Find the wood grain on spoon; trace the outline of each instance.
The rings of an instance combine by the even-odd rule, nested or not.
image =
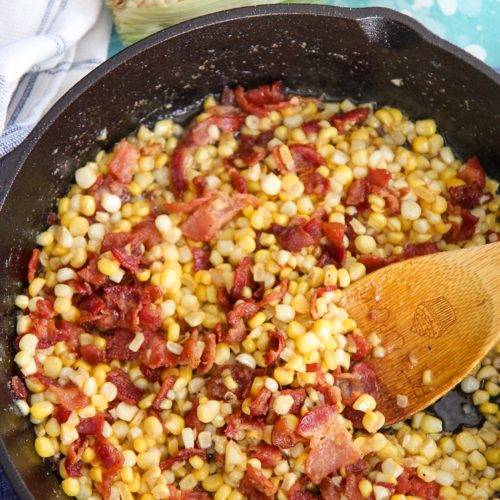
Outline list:
[[[489,351],[499,337],[500,329],[500,241],[492,244],[449,252],[443,252],[396,263],[370,274],[346,289],[340,303],[356,321],[365,336],[376,331],[386,350],[385,356],[370,361],[377,374],[380,391],[377,407],[385,416],[387,425],[398,422],[427,407],[459,383]],[[423,385],[423,373],[429,369],[432,377],[430,385]],[[408,396],[407,407],[398,406],[397,395]]]

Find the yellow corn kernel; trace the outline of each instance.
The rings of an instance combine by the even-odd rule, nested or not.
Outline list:
[[[415,130],[417,134],[422,136],[429,137],[435,134],[437,129],[437,126],[435,121],[431,119],[422,120],[416,121],[415,126]]]
[[[227,500],[232,491],[230,486],[226,484],[224,484],[218,488],[214,496],[214,500]]]
[[[428,153],[429,151],[429,143],[427,138],[423,136],[417,136],[413,139],[412,144],[412,149],[416,152],[422,154]]]
[[[80,485],[77,479],[75,478],[67,478],[62,481],[61,486],[65,494],[70,497],[74,497],[78,495],[80,492]]]
[[[38,295],[46,284],[46,280],[43,278],[39,277],[35,277],[31,282],[28,289],[29,294],[32,298]]]
[[[367,498],[370,497],[373,491],[373,487],[371,482],[367,479],[362,479],[358,484],[358,488],[363,498]]]
[[[165,420],[165,424],[164,425],[167,430],[171,433],[176,436],[180,435],[185,426],[184,418],[171,412]]]
[[[96,467],[92,467],[90,470],[89,475],[92,480],[98,483],[102,482],[103,472],[101,465]]]
[[[98,270],[103,274],[107,276],[111,276],[117,273],[120,269],[120,265],[118,261],[112,258],[105,257],[101,257],[97,263]]]
[[[43,458],[48,458],[54,455],[56,451],[54,446],[51,440],[44,436],[35,438],[35,449],[39,456]]]
[[[224,483],[224,479],[223,479],[222,475],[217,473],[217,474],[210,475],[202,481],[202,486],[205,491],[212,493],[216,492]]]
[[[392,115],[387,108],[381,108],[375,112],[375,117],[384,125],[388,127],[393,123],[393,117]]]
[[[461,179],[457,178],[453,178],[446,182],[446,185],[448,189],[465,185],[465,182]]]

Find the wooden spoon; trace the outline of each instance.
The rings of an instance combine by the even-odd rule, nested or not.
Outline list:
[[[370,360],[378,379],[380,394],[377,407],[385,416],[388,425],[405,419],[430,405],[460,382],[488,352],[499,337],[500,329],[500,242],[449,252],[442,252],[396,263],[372,273],[347,288],[340,302],[366,336],[376,331],[386,351],[385,357]],[[422,382],[425,370],[430,370],[431,380],[427,385]],[[404,407],[404,399],[398,396],[407,396],[409,402]]]

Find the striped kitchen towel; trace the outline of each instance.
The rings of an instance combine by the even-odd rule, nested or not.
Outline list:
[[[111,27],[111,19],[101,0],[0,0],[0,157],[12,150],[23,140],[53,103],[86,74],[106,59]]]

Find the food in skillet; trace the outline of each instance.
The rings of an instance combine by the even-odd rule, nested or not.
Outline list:
[[[369,357],[383,357],[387,347],[376,332],[362,332],[337,303],[343,289],[373,270],[400,259],[497,241],[499,232],[497,182],[486,177],[478,159],[458,160],[429,119],[412,122],[395,108],[329,102],[285,94],[281,83],[250,89],[224,90],[220,104],[211,96],[186,130],[169,119],[158,121],[152,130],[142,126],[108,153],[103,151],[76,172],[76,183],[49,218],[49,228],[40,234],[29,267],[27,293],[16,298],[19,309],[15,360],[21,372],[10,383],[19,408],[35,424],[37,454],[57,464],[65,494],[78,498],[289,499],[490,498],[500,486],[499,406],[500,345],[460,385],[487,419],[480,428],[445,434],[440,420],[428,413],[417,413],[410,422],[384,429],[384,416],[377,409],[377,383]]]

